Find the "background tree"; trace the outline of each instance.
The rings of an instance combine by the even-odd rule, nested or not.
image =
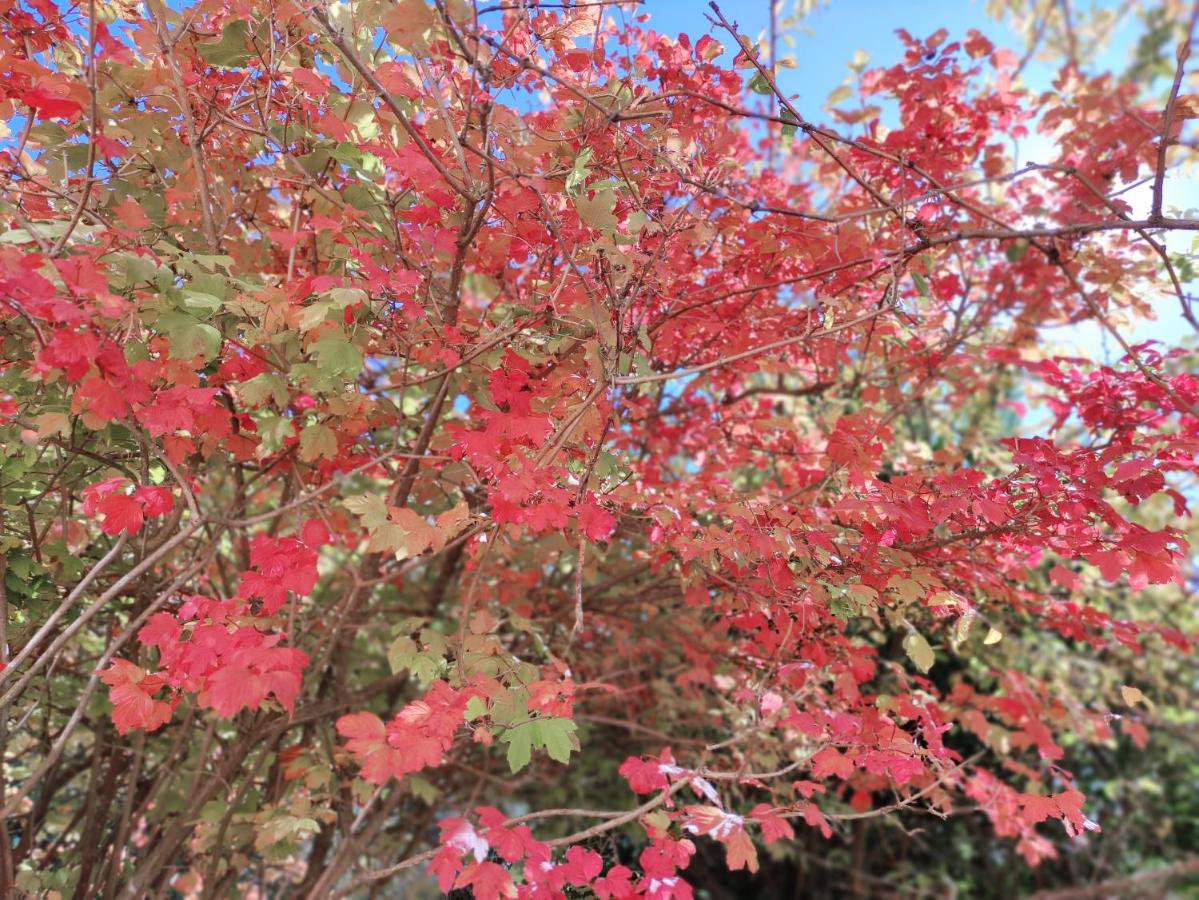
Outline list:
[[[1077,17],[1066,3],[1008,6],[1034,54],[1066,54],[1054,93],[1022,88],[1022,56],[978,34],[900,35],[895,63],[858,72],[822,126],[778,87],[779,41],[741,35],[729,9],[696,10],[693,37],[659,35],[634,3],[441,2],[125,4],[0,1],[3,143],[0,250],[2,594],[0,894],[73,897],[418,896],[435,888],[487,897],[1014,893],[1101,880],[1152,891],[1195,872],[1192,543],[1199,414],[1192,256],[1175,248],[1199,223],[1170,197],[1168,173],[1193,159],[1195,6],[1130,6],[1123,20]],[[1077,44],[1139,13],[1149,27],[1127,78],[1091,73]],[[1054,328],[1095,321],[1123,356],[1115,365],[1052,354]],[[1125,326],[1167,308],[1183,330],[1175,347],[1129,341]],[[1052,151],[1017,163],[1010,140],[1036,132]]]

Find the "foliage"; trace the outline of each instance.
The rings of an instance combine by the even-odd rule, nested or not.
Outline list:
[[[1180,860],[1194,840],[1193,758],[1169,740],[1193,727],[1192,523],[1199,410],[1193,334],[1175,346],[1128,342],[1123,328],[1164,308],[1190,329],[1194,259],[1163,242],[1199,229],[1170,199],[1168,170],[1188,163],[1198,103],[1185,65],[1195,21],[1169,3],[1145,19],[1167,37],[1142,42],[1137,83],[1087,71],[1072,50],[1050,94],[1022,87],[1019,56],[979,35],[900,36],[901,61],[874,69],[861,59],[819,126],[778,89],[772,56],[713,7],[693,38],[659,35],[634,4],[207,2],[184,6],[6,0],[0,21],[3,121],[0,271],[3,604],[1,894],[75,897],[416,895],[420,873],[475,897],[682,897],[732,884],[744,895],[823,866],[846,872],[858,894],[879,878],[919,895],[948,883],[994,896]],[[1053,355],[1053,328],[1095,321],[1123,355],[1115,364]],[[1039,53],[1076,27],[1010,4]],[[1047,155],[1017,164],[1010,141],[1036,133]],[[1165,814],[1171,832],[1128,837]]]

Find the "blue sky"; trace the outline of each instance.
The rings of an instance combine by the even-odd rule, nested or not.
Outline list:
[[[913,4],[882,0],[830,0],[807,15],[799,31],[794,31],[796,68],[782,73],[779,83],[790,93],[797,93],[804,108],[814,114],[826,98],[849,73],[846,64],[858,49],[864,50],[876,66],[898,62],[903,48],[894,32],[902,27],[918,38],[926,37],[941,28],[949,30],[951,40],[963,38],[971,27],[979,30],[997,44],[1021,51],[1020,38],[1011,29],[987,15],[983,3],[976,0],[919,0]],[[669,35],[686,33],[695,39],[709,29],[707,0],[647,0],[641,8],[650,14],[650,26]],[[737,23],[741,32],[753,38],[767,33],[769,0],[724,0],[719,6],[728,19]],[[1112,44],[1097,61],[1106,66],[1123,64],[1136,36],[1127,31],[1117,34]],[[1024,79],[1037,90],[1048,88],[1053,74],[1044,66],[1030,63]],[[790,12],[793,0],[785,0],[784,16]],[[1080,10],[1091,4],[1076,1]],[[1116,5],[1110,2],[1094,4],[1103,7]]]

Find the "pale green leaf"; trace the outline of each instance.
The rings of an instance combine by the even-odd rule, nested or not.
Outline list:
[[[316,358],[318,367],[322,372],[331,376],[355,380],[363,365],[363,357],[360,351],[343,336],[339,335],[321,339],[312,345],[311,349]]]
[[[248,26],[246,20],[236,19],[226,23],[223,28],[221,38],[217,41],[205,41],[196,44],[196,49],[200,56],[212,66],[220,68],[239,68],[245,65],[250,58],[250,53],[247,48],[246,37]]]
[[[320,458],[331,458],[337,455],[338,446],[335,433],[328,426],[318,423],[313,423],[304,428],[300,436],[300,459],[306,462],[311,462]]]
[[[925,638],[917,632],[912,632],[903,641],[904,648],[908,656],[922,673],[928,673],[935,661],[935,654]]]
[[[506,729],[500,737],[501,742],[508,743],[507,758],[510,769],[513,773],[518,772],[530,763],[534,733],[531,721],[515,727]]]
[[[386,502],[382,496],[373,494],[363,494],[358,496],[347,498],[344,502],[344,506],[353,514],[361,520],[363,525],[369,529],[373,530],[385,524],[388,520],[388,510]]]
[[[576,724],[572,720],[561,718],[541,718],[533,721],[536,727],[538,744],[544,748],[551,759],[561,763],[568,763],[571,751],[576,748],[574,735],[576,730]]]

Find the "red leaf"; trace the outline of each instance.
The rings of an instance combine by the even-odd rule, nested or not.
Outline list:
[[[834,775],[843,779],[847,779],[853,774],[854,768],[853,760],[849,759],[834,747],[827,747],[813,756],[811,760],[813,777],[824,778]]]
[[[596,880],[592,888],[599,900],[611,900],[611,898],[622,898],[633,896],[634,892],[631,882],[632,871],[623,865],[616,865],[611,868],[605,876]]]
[[[603,864],[602,857],[594,851],[573,845],[566,851],[565,862],[562,867],[567,881],[576,886],[583,886],[589,883],[599,875],[602,870]]]
[[[122,493],[112,493],[98,503],[96,509],[104,517],[100,528],[107,535],[115,535],[123,531],[132,534],[139,532],[143,523],[143,506],[134,498]]]
[[[1055,817],[1059,814],[1059,808],[1056,802],[1052,797],[1036,795],[1022,795],[1021,800],[1022,808],[1021,817],[1027,824],[1035,824],[1043,821],[1048,818]]]
[[[619,774],[625,778],[634,792],[640,794],[646,794],[668,787],[667,777],[661,771],[659,762],[655,760],[648,761],[637,757],[628,757],[619,769]]]
[[[794,830],[788,821],[780,816],[774,809],[765,804],[758,804],[751,812],[751,816],[756,820],[761,828],[764,840],[769,844],[781,839],[792,839],[794,835]]]
[[[579,511],[579,519],[580,525],[589,539],[595,542],[606,540],[610,537],[616,527],[617,519],[613,514],[592,502],[587,502],[582,505]]]
[[[361,768],[360,777],[369,782],[381,785],[393,777],[402,777],[406,772],[402,753],[387,743],[384,723],[376,716],[367,712],[346,714],[337,720],[336,727],[340,735],[349,738],[345,748],[355,756]]]
[[[100,673],[102,679],[110,688],[110,699],[114,707],[112,717],[118,732],[123,735],[134,729],[143,729],[149,732],[156,730],[171,719],[172,704],[152,698],[161,684],[161,679],[147,674],[143,669],[125,660],[115,659],[108,668]]]
[[[35,110],[41,118],[65,118],[69,122],[73,122],[81,116],[83,107],[81,103],[56,91],[46,85],[38,85],[21,94],[21,100]]]
[[[490,862],[477,862],[466,867],[459,875],[454,884],[455,888],[471,887],[474,900],[496,900],[518,896],[509,871],[498,864]]]
[[[174,507],[174,500],[170,489],[166,487],[143,486],[137,489],[133,497],[142,504],[143,511],[146,516],[156,517],[168,515]]]
[[[724,842],[726,846],[726,860],[729,869],[734,871],[746,868],[751,874],[757,872],[759,867],[757,852],[751,839],[743,828],[736,828]]]
[[[833,833],[830,825],[820,810],[815,804],[809,803],[804,806],[802,811],[805,823],[812,827],[819,828],[823,837],[827,839],[831,838]]]

